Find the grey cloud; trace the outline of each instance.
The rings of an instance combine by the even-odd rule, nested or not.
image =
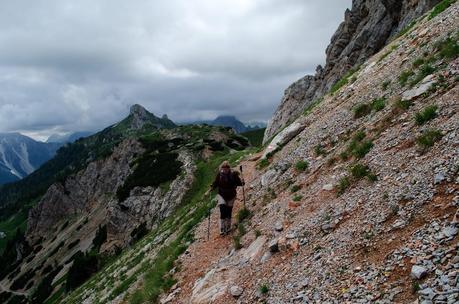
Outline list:
[[[100,129],[122,118],[132,103],[140,103],[159,115],[166,113],[174,120],[181,121],[212,118],[220,114],[233,114],[244,120],[268,120],[287,86],[298,78],[313,71],[317,64],[323,63],[325,48],[351,1],[333,0],[326,1],[286,0],[206,0],[130,1],[112,0],[50,1],[40,0],[32,1],[19,0],[15,1],[2,1],[0,13],[0,131],[22,131],[36,135],[57,132]]]

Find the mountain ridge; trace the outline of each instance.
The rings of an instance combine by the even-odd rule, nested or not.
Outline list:
[[[315,75],[307,75],[293,83],[285,90],[283,98],[268,124],[263,142],[265,143],[283,128],[300,115],[302,111],[332,90],[335,84],[368,58],[373,55],[386,45],[397,35],[410,28],[411,24],[435,5],[441,2],[441,0],[411,1],[405,0],[401,1],[385,0],[353,0],[351,9],[346,10],[344,19],[332,37],[329,45],[326,50],[326,62],[324,67],[318,65]]]

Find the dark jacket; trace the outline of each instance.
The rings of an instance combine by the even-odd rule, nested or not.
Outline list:
[[[237,172],[230,171],[227,175],[221,171],[217,175],[212,185],[212,189],[218,188],[218,193],[227,201],[231,200],[235,198],[237,193],[236,190],[237,186],[242,186],[243,184]]]

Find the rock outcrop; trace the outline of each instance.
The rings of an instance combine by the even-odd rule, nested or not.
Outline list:
[[[285,90],[283,99],[274,114],[265,132],[264,144],[270,139],[281,129],[297,118],[308,105],[325,95],[338,80],[342,77],[353,67],[360,65],[383,47],[414,20],[422,15],[441,0],[405,0],[401,1],[389,0],[353,0],[352,9],[345,12],[344,20],[332,37],[330,44],[326,50],[326,63],[324,67],[318,66],[314,76],[308,75],[297,81]]]

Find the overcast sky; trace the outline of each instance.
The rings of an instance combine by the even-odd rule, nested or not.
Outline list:
[[[14,0],[0,0],[0,132],[18,131],[42,139],[53,133],[102,129],[127,115],[130,104],[139,103],[157,115],[167,114],[177,122],[201,119],[212,119],[221,114],[232,114],[244,121],[268,120],[279,103],[285,88],[292,82],[308,73],[314,73],[315,67],[325,62],[325,49],[338,25],[343,20],[345,8],[351,6],[351,0],[142,0],[131,1],[110,0]]]

